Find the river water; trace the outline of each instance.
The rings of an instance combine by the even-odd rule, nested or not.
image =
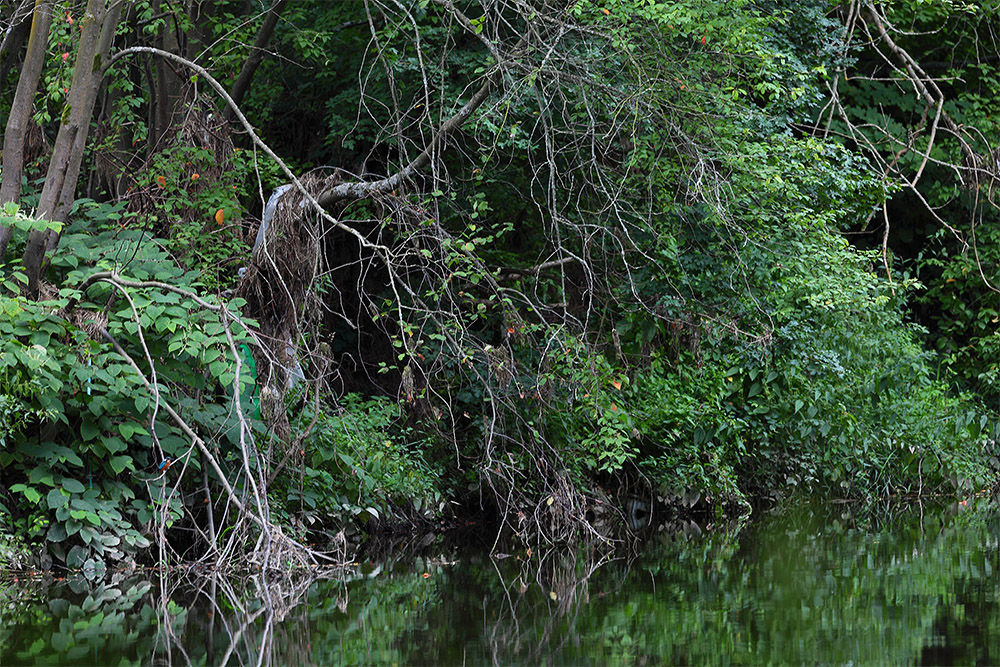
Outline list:
[[[499,558],[489,544],[456,546],[443,539],[326,578],[221,577],[189,570],[118,575],[97,586],[80,577],[51,581],[0,576],[0,664],[214,664],[328,665],[351,664],[584,664],[605,665],[819,663],[850,664],[1000,664],[1000,584],[998,556],[1000,521],[997,502],[978,497],[961,502],[885,504],[878,507],[792,501],[733,525],[679,524],[652,534],[630,557],[600,548],[530,552],[523,548]]]

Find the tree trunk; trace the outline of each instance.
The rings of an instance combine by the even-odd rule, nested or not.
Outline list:
[[[15,9],[10,17],[4,16],[2,20],[9,23],[0,40],[0,94],[2,94],[8,73],[16,60],[30,31],[34,0],[22,0],[19,6]]]
[[[0,204],[19,200],[23,167],[23,150],[24,140],[33,109],[34,98],[46,53],[47,38],[52,18],[52,3],[45,0],[36,0],[28,42],[28,48],[4,135],[2,180],[0,184]],[[3,261],[12,231],[10,227],[0,226],[0,262]]]
[[[175,71],[171,63],[159,58],[154,64],[155,80],[155,93],[151,95],[152,113],[152,122],[149,132],[149,153],[152,154],[161,149],[164,141],[172,128],[175,111],[182,105],[182,90],[183,80]],[[176,19],[170,14],[154,41],[157,48],[180,55],[181,50],[177,32]],[[153,7],[157,14],[160,10],[160,3],[156,2]]]
[[[93,115],[93,110],[101,88],[103,66],[108,56],[125,0],[114,0],[111,5],[104,19],[97,45],[93,69],[89,74],[89,81],[85,83],[86,89],[92,96],[88,98],[89,106],[81,131],[77,132],[71,154],[71,159],[60,195],[59,203],[51,219],[61,221],[66,220],[74,202],[78,179],[87,141],[90,122]],[[46,237],[46,250],[51,251],[55,247],[58,236],[50,230]]]
[[[259,31],[249,55],[245,61],[231,92],[231,96],[236,106],[240,106],[247,91],[257,68],[261,62],[265,53],[264,49],[272,36],[287,0],[278,0],[269,10]],[[232,107],[227,107],[224,116],[227,121],[231,121],[235,117],[232,111]]]
[[[100,52],[101,47],[108,48],[120,15],[123,0],[112,0],[110,11],[105,0],[88,0],[87,8],[82,20],[82,29],[71,88],[67,102],[69,109],[68,117],[60,125],[36,214],[37,218],[64,221],[74,198],[82,157],[101,80],[103,64],[107,57],[107,52]],[[35,230],[30,233],[22,262],[26,270],[29,297],[37,299],[43,259],[47,246],[55,246],[54,237],[47,237],[47,233]]]

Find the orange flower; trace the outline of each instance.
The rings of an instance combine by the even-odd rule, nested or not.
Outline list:
[[[622,386],[622,385],[621,381],[615,380],[611,382],[613,386],[616,390],[620,390]]]
[[[601,9],[601,11],[605,16],[610,15],[610,11],[607,9]]]
[[[200,177],[201,176],[197,173],[193,173],[191,176],[191,180],[194,181],[198,180]]]
[[[164,188],[166,187],[166,180],[164,176],[160,175],[156,177],[156,181],[159,186],[159,187]]]

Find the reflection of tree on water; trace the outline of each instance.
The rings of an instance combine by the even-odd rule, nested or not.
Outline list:
[[[343,569],[324,569],[280,575],[221,573],[191,568],[127,575],[113,573],[103,586],[82,578],[49,588],[0,581],[0,665],[80,661],[102,664],[124,660],[157,664],[483,664],[541,663],[640,664],[745,664],[835,662],[891,664],[960,662],[993,664],[1000,635],[1000,598],[997,580],[1000,527],[996,505],[971,498],[966,504],[882,506],[874,509],[844,504],[805,508],[802,502],[787,503],[782,510],[758,513],[753,522],[726,526],[680,522],[664,529],[629,560],[612,560],[602,543],[583,550],[515,551],[507,557],[420,538],[412,544],[417,551]]]
[[[222,552],[212,552],[191,566],[160,569],[156,603],[159,630],[152,653],[156,660],[165,664],[190,664],[193,658],[188,654],[196,644],[191,641],[191,635],[203,638],[206,661],[210,664],[228,665],[234,658],[241,663],[286,665],[287,660],[301,658],[307,663],[309,645],[309,615],[302,605],[310,589],[319,580],[343,575],[347,560],[347,543],[341,530],[328,545],[329,554],[322,558],[332,565],[320,567],[306,559],[309,554],[283,536],[279,527],[274,531],[262,531],[257,540],[268,542],[263,547],[260,543],[251,553],[263,555],[263,562],[281,563],[286,569],[254,567],[250,576],[234,576],[234,570],[215,570],[208,556],[216,557],[220,563],[234,562],[231,553],[241,537],[230,536],[226,541]],[[300,614],[297,623],[283,623],[292,612]],[[276,630],[285,641],[275,642]],[[244,567],[252,566],[252,561],[243,563]]]
[[[541,663],[549,656],[560,654],[566,641],[577,638],[573,629],[582,607],[591,601],[590,578],[600,568],[613,560],[608,551],[598,552],[595,548],[567,549],[562,550],[554,549],[538,554],[529,553],[517,571],[506,572],[493,560],[494,569],[500,586],[500,599],[491,604],[489,609],[494,615],[492,619],[486,619],[485,638],[493,664],[505,664],[514,656],[523,656],[528,663]],[[539,588],[545,595],[539,595]]]
[[[582,659],[602,663],[615,653],[605,645],[603,653],[593,653],[593,642],[616,642],[622,627],[603,624],[606,615],[597,611],[627,603],[635,586],[634,577],[646,575],[635,570],[640,565],[638,551],[631,549],[611,551],[606,544],[593,542],[588,548],[553,549],[539,553],[526,552],[515,570],[509,566],[510,560],[493,561],[494,576],[501,586],[486,606],[490,616],[485,621],[484,638],[493,664],[507,664],[513,661],[535,664],[550,661],[554,655],[566,660]],[[661,536],[684,543],[701,536],[702,528],[694,521],[679,520],[660,526]],[[639,645],[626,662],[640,664],[656,664],[662,658]],[[638,515],[648,507],[626,503],[624,508],[630,521],[635,514],[637,522],[647,517]],[[649,581],[655,591],[655,580],[650,576]],[[638,622],[653,621],[652,615]],[[740,523],[734,521],[734,531]]]
[[[236,579],[230,575],[192,568],[170,572],[170,586],[159,588],[156,606],[160,629],[153,652],[154,661],[165,665],[198,663],[225,665],[233,663],[263,665],[310,664],[311,627],[307,602],[310,590],[317,581],[334,576],[334,570],[296,571],[283,573],[257,574]],[[204,653],[190,654],[203,645]],[[199,642],[192,642],[192,637],[199,637]]]

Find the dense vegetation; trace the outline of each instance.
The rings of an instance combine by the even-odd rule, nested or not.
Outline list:
[[[487,511],[528,539],[568,540],[601,532],[608,508],[640,496],[648,507],[684,497],[723,511],[799,487],[858,497],[979,489],[992,483],[997,466],[994,421],[1000,384],[997,206],[998,64],[987,52],[1000,8],[940,0],[876,3],[608,0],[485,2],[443,0],[222,2],[23,0],[0,7],[0,119],[5,119],[0,215],[0,540],[40,546],[71,567],[96,568],[155,549],[157,560],[252,557],[266,564],[309,557],[299,544],[361,527]]]

